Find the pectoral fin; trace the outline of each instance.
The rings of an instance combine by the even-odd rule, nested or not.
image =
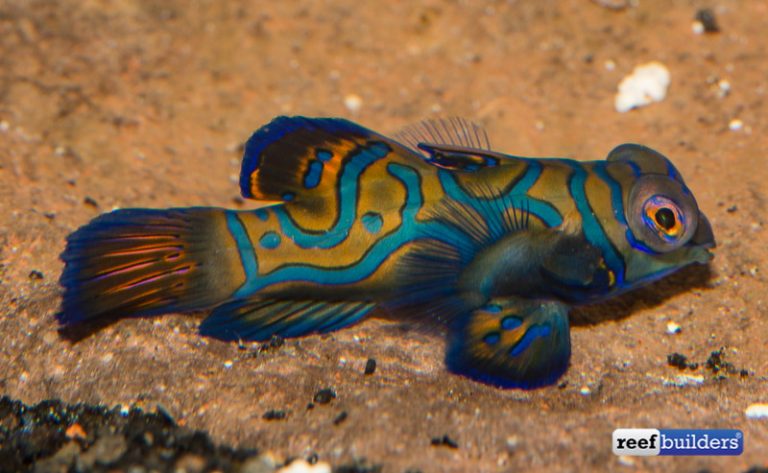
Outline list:
[[[506,388],[533,388],[554,383],[567,369],[570,356],[569,327],[566,304],[550,301],[531,301],[514,298],[492,299],[488,304],[468,314],[458,321],[452,333],[446,362],[450,370],[482,382]]]
[[[570,291],[575,291],[576,294],[585,294],[589,291],[603,293],[616,283],[616,275],[606,264],[601,251],[583,238],[566,237],[558,239],[549,255],[544,258],[541,264],[541,272],[553,292],[558,292],[567,297]]]

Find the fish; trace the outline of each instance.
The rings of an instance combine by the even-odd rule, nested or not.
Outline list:
[[[709,263],[715,243],[711,226],[676,167],[662,154],[640,144],[619,144],[604,160],[588,161],[513,156],[492,150],[486,130],[469,120],[454,118],[425,120],[388,137],[342,118],[279,117],[255,131],[245,145],[239,184],[243,198],[262,201],[259,208],[234,210],[206,207],[160,209],[126,208],[103,214],[69,235],[61,258],[65,265],[59,281],[64,291],[57,321],[64,327],[173,313],[210,311],[199,327],[199,334],[227,341],[258,341],[326,333],[351,326],[369,315],[393,314],[444,327],[448,342],[445,359],[448,371],[495,387],[531,389],[556,383],[567,370],[571,354],[569,311],[574,306],[603,301],[660,279],[688,265]]]

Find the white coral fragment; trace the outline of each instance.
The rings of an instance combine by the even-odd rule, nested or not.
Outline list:
[[[615,97],[615,108],[618,112],[623,113],[635,108],[647,105],[654,102],[662,101],[666,96],[667,89],[670,83],[670,73],[666,66],[658,62],[651,62],[636,67],[631,74],[623,78],[618,87],[618,92]]]

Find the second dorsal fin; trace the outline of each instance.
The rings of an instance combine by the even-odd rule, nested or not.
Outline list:
[[[370,165],[394,152],[410,154],[409,150],[389,139],[370,130],[344,119],[329,118],[283,117],[275,119],[255,132],[246,144],[241,170],[240,184],[243,197],[264,200],[290,202],[311,205],[335,193],[339,188],[350,184]],[[421,157],[413,153],[413,160]]]

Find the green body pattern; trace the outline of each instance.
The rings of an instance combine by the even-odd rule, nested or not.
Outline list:
[[[638,145],[621,145],[603,161],[522,158],[491,151],[484,133],[476,126],[459,119],[427,122],[408,129],[394,140],[344,120],[280,117],[256,132],[246,145],[241,176],[242,195],[269,202],[266,207],[247,211],[201,208],[160,210],[126,209],[101,216],[71,235],[63,258],[67,265],[61,279],[65,292],[60,321],[69,324],[98,319],[204,309],[214,309],[200,327],[203,334],[230,340],[263,340],[275,335],[289,337],[334,330],[354,323],[378,306],[447,324],[452,335],[447,360],[450,370],[499,386],[528,388],[554,382],[567,368],[570,352],[567,306],[603,299],[655,280],[690,263],[707,263],[714,241],[710,227],[674,166],[659,153]]]

